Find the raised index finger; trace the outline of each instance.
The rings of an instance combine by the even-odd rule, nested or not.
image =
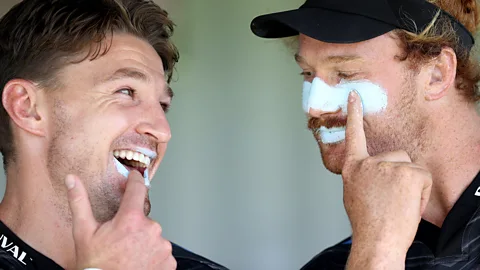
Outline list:
[[[349,95],[347,109],[346,139],[346,156],[352,158],[356,160],[363,160],[369,156],[367,149],[366,140],[363,124],[363,111],[361,98],[356,91],[351,91]]]
[[[131,170],[129,174],[125,190],[120,206],[117,216],[127,215],[133,212],[139,212],[144,213],[144,208],[145,200],[148,190],[144,183],[144,179],[137,170]]]

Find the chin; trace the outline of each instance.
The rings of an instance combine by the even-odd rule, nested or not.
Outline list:
[[[90,201],[92,206],[92,210],[95,218],[99,223],[103,223],[112,220],[118,212],[124,196],[127,180],[126,178],[119,174],[114,173],[107,177],[102,181],[97,182],[95,186],[91,186],[89,191]],[[148,192],[144,200],[143,211],[146,216],[150,215],[151,205]]]
[[[342,170],[345,160],[345,141],[334,144],[325,144],[318,142],[319,147],[323,162],[326,169],[335,174],[341,174]]]

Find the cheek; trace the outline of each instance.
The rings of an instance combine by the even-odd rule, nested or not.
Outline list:
[[[128,109],[117,108],[113,108],[109,110],[97,111],[95,112],[92,110],[88,117],[83,120],[84,124],[91,131],[88,133],[100,135],[105,139],[118,136],[124,132],[131,124],[134,119],[134,114]]]

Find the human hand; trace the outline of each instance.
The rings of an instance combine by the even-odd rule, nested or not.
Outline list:
[[[365,134],[363,127],[363,112],[360,98],[356,92],[352,91],[349,97],[346,133],[346,149],[345,162],[342,172],[344,188],[344,205],[352,226],[352,253],[349,265],[356,269],[369,269],[369,265],[380,265],[379,261],[388,259],[391,267],[393,261],[403,264],[407,251],[414,239],[422,214],[426,207],[430,194],[432,183],[432,177],[429,171],[423,166],[412,161],[408,154],[404,151],[387,152],[374,156],[370,156],[367,150]],[[364,258],[369,258],[368,263]]]
[[[79,178],[69,174],[65,180],[68,190],[68,199],[72,215],[73,231],[76,253],[76,265],[78,270],[93,267],[105,270],[130,269],[144,269],[167,270],[176,269],[176,261],[172,254],[172,246],[170,242],[162,237],[162,228],[158,223],[145,216],[144,209],[144,204],[147,191],[143,177],[136,171],[132,171],[129,175],[119,210],[113,219],[103,224],[99,224],[94,218],[87,192]]]

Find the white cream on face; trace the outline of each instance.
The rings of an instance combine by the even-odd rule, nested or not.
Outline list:
[[[382,87],[367,80],[353,81],[343,81],[335,86],[330,86],[319,78],[317,76],[312,83],[305,81],[303,85],[303,97],[302,101],[303,109],[307,114],[312,109],[332,113],[340,111],[346,114],[347,110],[348,96],[351,91],[357,91],[362,101],[364,115],[369,114],[377,113],[386,109],[387,105],[387,96],[386,92]],[[338,127],[330,128],[322,127],[317,131],[323,143],[328,144],[339,143],[345,139],[345,127]]]

